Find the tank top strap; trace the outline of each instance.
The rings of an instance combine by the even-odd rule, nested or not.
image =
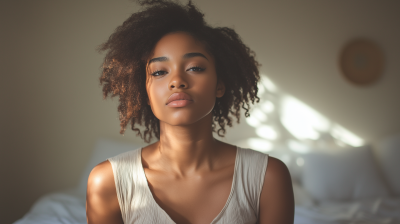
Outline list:
[[[139,166],[141,163],[140,158],[141,148],[134,150],[123,153],[108,159],[112,166],[117,195],[118,200],[121,211],[122,216],[124,223],[130,223],[133,208],[135,204],[135,199],[144,192],[143,186],[147,186],[148,185],[142,182],[142,178]]]
[[[242,148],[238,147],[238,153],[240,153],[239,159],[240,158],[237,175],[236,184],[236,191],[238,198],[240,204],[246,204],[251,207],[257,218],[259,217],[259,201],[264,181],[264,179],[268,163],[268,155],[251,149]]]
[[[113,157],[108,159],[112,165],[118,201],[121,211],[121,213],[124,223],[129,224],[133,223],[138,224],[145,224],[149,223],[162,224],[173,224],[174,222],[169,218],[168,214],[157,205],[150,191],[142,164],[141,157],[142,147]]]

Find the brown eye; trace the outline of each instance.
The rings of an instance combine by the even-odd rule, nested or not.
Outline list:
[[[194,66],[196,67],[192,67],[187,70],[188,71],[193,71],[198,72],[206,70],[205,69],[200,67]]]
[[[164,75],[168,72],[160,70],[155,72],[154,72],[150,75],[155,76],[159,76]]]

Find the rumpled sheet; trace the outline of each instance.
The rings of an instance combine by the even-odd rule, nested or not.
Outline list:
[[[380,199],[343,203],[336,203],[328,202],[311,205],[296,205],[295,210],[295,224],[400,224],[400,198],[395,199]],[[28,213],[21,219],[13,224],[75,224],[86,223],[85,202],[85,195],[72,191],[66,191],[46,195],[42,197],[36,202]]]
[[[32,207],[30,211],[21,219],[15,222],[14,224],[82,224],[86,224],[85,196],[76,192],[72,190],[68,190],[70,191],[58,192],[45,195],[38,200]]]
[[[400,224],[400,198],[393,199],[387,198],[384,199],[381,198],[375,199],[352,202],[340,203],[326,202],[311,206],[295,206],[295,224]]]

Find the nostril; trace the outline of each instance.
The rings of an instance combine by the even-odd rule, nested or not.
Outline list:
[[[176,85],[172,84],[171,83],[170,88],[188,88],[186,86],[188,85],[184,84],[180,84]]]

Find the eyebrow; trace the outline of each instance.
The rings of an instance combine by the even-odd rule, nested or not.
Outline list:
[[[208,58],[204,55],[201,53],[197,53],[197,52],[195,53],[188,53],[183,56],[184,59],[195,57],[202,57],[208,60]]]
[[[188,53],[183,56],[184,59],[196,57],[202,57],[206,59],[207,61],[208,59],[204,54],[196,52],[192,53]],[[149,65],[154,62],[160,62],[167,61],[170,59],[167,57],[156,57],[158,58],[154,58],[150,60],[149,59],[148,65]]]

